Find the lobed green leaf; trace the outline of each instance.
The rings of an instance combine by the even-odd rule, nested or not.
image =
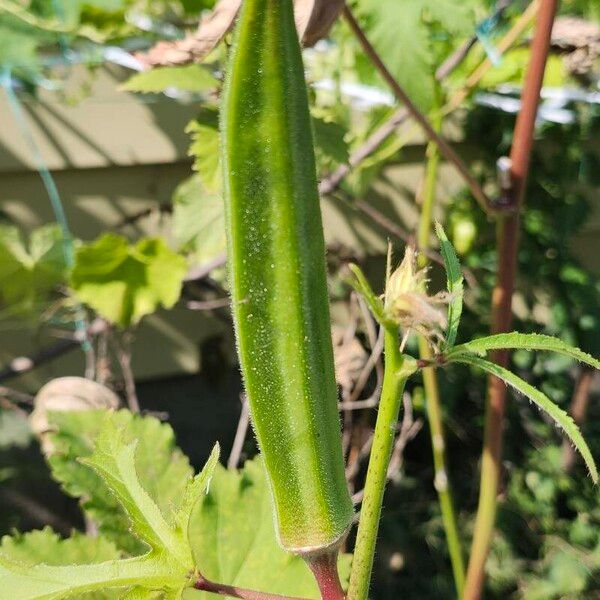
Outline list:
[[[157,590],[174,587],[181,590],[186,582],[186,573],[174,568],[172,562],[162,555],[152,553],[144,556],[129,559],[108,561],[95,564],[58,566],[41,564],[33,565],[13,561],[0,552],[0,576],[2,597],[23,600],[57,600],[74,597],[81,598],[87,593],[113,588],[126,588],[140,584]]]
[[[91,455],[104,423],[105,411],[86,411],[49,413],[50,430],[48,437],[53,449],[48,459],[53,477],[61,483],[65,492],[74,497],[81,498],[82,506],[88,518],[98,525],[100,532],[130,554],[140,554],[145,548],[129,531],[129,519],[110,490],[97,473],[77,460]],[[176,446],[173,430],[169,425],[149,416],[134,415],[125,409],[111,414],[115,425],[121,430],[126,444],[136,441],[135,470],[141,484],[161,510],[168,522],[174,524],[188,485],[194,474],[188,460]]]
[[[113,234],[105,234],[92,243],[86,244],[77,249],[75,265],[71,273],[70,284],[78,299],[92,308],[109,321],[125,328],[136,323],[144,316],[152,313],[161,305],[167,308],[172,308],[179,298],[183,279],[187,271],[186,259],[171,250],[161,238],[145,238],[130,246],[124,237]]]
[[[225,216],[224,200],[220,194],[209,192],[204,183],[200,174],[196,173],[181,183],[176,189],[173,196],[173,234],[179,246],[179,250],[190,254],[193,264],[205,264],[226,251]]]
[[[0,555],[8,561],[22,565],[33,565],[42,563],[51,566],[61,566],[88,563],[97,563],[114,560],[120,558],[120,552],[114,544],[101,536],[90,537],[76,531],[67,539],[63,539],[50,528],[47,527],[41,530],[32,531],[24,534],[18,533],[11,536],[4,536],[0,542]],[[120,596],[120,592],[114,591],[96,591],[85,595],[85,600],[115,600]]]
[[[550,416],[560,428],[561,427],[583,458],[595,484],[598,482],[598,475],[597,468],[590,450],[579,429],[571,417],[554,403],[543,393],[513,373],[501,366],[476,356],[467,354],[453,356],[452,361],[475,366],[497,377],[524,395]]]
[[[160,509],[140,483],[135,467],[135,450],[138,442],[126,442],[123,433],[108,413],[96,442],[93,454],[86,458],[80,459],[82,463],[94,469],[115,496],[120,505],[124,508],[130,519],[132,532],[153,550],[174,556],[183,563],[191,564],[189,549],[181,533],[169,524]]]
[[[0,225],[0,300],[3,304],[10,305],[13,313],[27,313],[32,311],[41,312],[39,306],[50,300],[49,293],[57,284],[65,281],[67,269],[64,241],[60,228],[56,225],[46,225],[35,230],[30,234],[28,243],[24,241],[19,230],[15,226]]]
[[[283,550],[278,543],[273,519],[271,499],[264,467],[260,459],[247,461],[242,471],[228,470],[218,464],[215,470],[209,491],[197,505],[192,514],[189,529],[189,536],[197,567],[209,579],[232,585],[269,592],[315,599],[320,597],[313,577],[304,560]],[[190,600],[211,600],[215,597],[207,592],[187,590],[184,597]],[[339,566],[343,583],[347,581],[351,557],[346,554],[341,556]]]
[[[198,172],[201,181],[208,193],[220,195],[222,186],[222,175],[220,163],[220,139],[218,127],[218,112],[208,108],[203,108],[197,117],[187,125],[185,132],[191,136],[191,144],[188,151],[188,155],[194,158],[193,169]]]
[[[94,439],[94,451],[86,458],[80,459],[82,463],[94,469],[129,518],[132,532],[150,548],[150,553],[135,558],[119,560],[120,553],[116,546],[103,538],[89,538],[77,533],[69,540],[60,540],[50,529],[12,538],[4,538],[0,547],[0,577],[3,597],[27,600],[57,600],[74,596],[91,600],[115,600],[120,597],[129,600],[179,600],[190,583],[190,578],[195,571],[191,550],[188,540],[188,527],[192,510],[205,493],[218,461],[219,449],[216,445],[201,473],[193,478],[184,472],[184,487],[177,505],[169,511],[163,511],[143,487],[138,478],[135,453],[137,441],[131,441],[126,432],[118,413],[95,411],[94,417],[101,420],[100,430]],[[121,588],[118,596],[108,590]],[[91,493],[94,488],[90,487],[81,491]]]
[[[314,135],[315,148],[321,160],[326,158],[338,164],[347,164],[349,160],[349,148],[345,138],[347,131],[342,125],[323,116],[313,114],[311,118]]]

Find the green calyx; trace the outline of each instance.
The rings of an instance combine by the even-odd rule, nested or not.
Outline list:
[[[230,281],[238,349],[254,426],[268,473],[282,546],[291,551],[308,554],[339,544],[352,522],[353,509],[345,481],[332,348],[324,255],[325,251],[315,169],[313,144],[301,53],[294,23],[292,0],[243,0],[230,60],[221,119]]]

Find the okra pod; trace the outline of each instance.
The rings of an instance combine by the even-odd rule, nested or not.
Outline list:
[[[318,194],[312,134],[301,52],[294,23],[292,0],[243,0],[230,57],[221,114],[222,145],[229,275],[238,350],[255,431],[268,473],[281,545],[291,551],[307,555],[334,546],[344,537],[354,514],[344,475],[326,280],[324,241]]]

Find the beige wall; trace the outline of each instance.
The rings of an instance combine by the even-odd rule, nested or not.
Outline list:
[[[190,172],[190,162],[187,156],[188,136],[184,132],[185,125],[194,117],[198,106],[174,101],[163,96],[140,96],[121,92],[116,88],[128,73],[116,67],[103,67],[93,75],[90,96],[72,104],[57,94],[42,90],[38,99],[23,98],[25,117],[48,167],[52,169],[74,236],[90,240],[103,231],[116,228],[125,217],[169,202],[174,189]],[[194,372],[199,368],[199,347],[202,341],[225,329],[221,323],[198,313],[178,309],[145,319],[138,333],[134,355],[134,368],[138,377],[147,378]],[[27,230],[54,220],[48,198],[36,170],[36,164],[4,97],[0,95],[0,211]],[[417,216],[413,199],[422,174],[423,146],[417,145],[405,150],[403,164],[390,168],[369,195],[369,201],[394,221],[412,230]],[[361,254],[384,253],[387,238],[380,228],[340,201],[328,199],[324,204],[324,221],[329,243],[342,244]],[[28,355],[52,340],[45,334],[38,335],[35,327],[17,329],[1,324],[0,329],[0,366],[16,355]],[[599,208],[574,244],[586,264],[600,272],[600,189],[589,190],[591,201]],[[83,362],[78,351],[29,376],[29,384],[33,390],[50,376],[82,372]],[[165,216],[156,211],[121,231],[130,235],[162,233],[168,229]],[[451,166],[442,165],[440,189],[447,198],[462,186]],[[82,69],[75,69],[66,87],[70,95],[77,95],[89,75]]]

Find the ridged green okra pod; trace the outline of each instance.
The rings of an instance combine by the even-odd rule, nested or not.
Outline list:
[[[292,0],[243,0],[229,63],[221,119],[230,281],[238,349],[255,430],[266,465],[273,496],[280,540],[285,549],[306,554],[337,544],[351,524],[353,511],[344,475],[326,281],[324,240],[317,187],[313,142],[301,53],[293,18]]]

